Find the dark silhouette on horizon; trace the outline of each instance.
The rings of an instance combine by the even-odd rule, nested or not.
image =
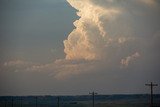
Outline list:
[[[145,84],[145,85],[150,87],[151,88],[150,97],[150,107],[154,107],[153,100],[153,87],[158,86],[158,84],[155,84],[151,82],[150,84]]]

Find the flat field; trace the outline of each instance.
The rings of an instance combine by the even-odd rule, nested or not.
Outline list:
[[[150,97],[148,94],[139,94],[135,95],[135,94],[133,95],[96,95],[95,98],[95,107],[149,107]],[[0,99],[0,107],[58,107],[58,96],[1,96]],[[76,96],[59,96],[59,107],[92,107],[92,96],[86,95],[80,95]],[[159,94],[155,94],[157,95],[154,95],[154,106],[156,107],[160,107],[160,96]]]

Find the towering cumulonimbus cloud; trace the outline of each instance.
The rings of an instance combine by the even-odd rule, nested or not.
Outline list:
[[[107,59],[107,57],[110,57],[109,54],[113,54],[118,53],[116,52],[124,53],[123,55],[118,57],[127,57],[124,55],[126,55],[137,52],[136,48],[135,50],[129,47],[133,47],[133,42],[137,37],[137,32],[140,32],[137,30],[136,32],[137,23],[140,23],[136,20],[143,17],[144,19],[148,15],[147,11],[151,12],[152,10],[153,12],[156,5],[157,0],[102,0],[67,0],[69,4],[73,7],[78,10],[77,14],[80,18],[74,22],[75,29],[69,34],[68,38],[64,42],[64,47],[65,47],[64,51],[66,54],[66,59],[73,60],[83,59],[86,60],[96,60]],[[123,44],[128,43],[128,45],[128,47]],[[115,53],[111,53],[111,51],[115,52]],[[133,41],[129,44],[128,42]],[[126,50],[123,49],[126,48]],[[119,51],[122,50],[122,52]]]
[[[74,8],[78,10],[78,11],[77,15],[81,18],[74,22],[76,29],[73,30],[69,36],[67,40],[64,41],[64,45],[65,47],[64,51],[66,54],[66,59],[70,59],[74,60],[81,59],[90,60],[94,60],[101,59],[103,55],[102,54],[104,50],[104,48],[106,48],[110,41],[110,39],[105,30],[104,20],[105,21],[107,21],[109,19],[114,18],[114,16],[120,13],[119,10],[115,9],[104,9],[103,7],[95,5],[90,1],[92,0],[67,0]]]

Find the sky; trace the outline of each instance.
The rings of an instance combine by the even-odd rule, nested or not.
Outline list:
[[[0,0],[0,96],[9,95],[85,95],[92,91],[96,91],[100,94],[132,94],[149,93],[149,88],[144,85],[152,81],[160,85],[160,48],[159,50],[160,41],[160,4],[159,0],[77,0]],[[155,93],[160,93],[159,86],[154,89]]]

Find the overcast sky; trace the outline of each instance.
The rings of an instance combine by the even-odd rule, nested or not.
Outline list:
[[[78,0],[0,0],[0,96],[5,95],[66,95],[87,94],[91,91],[95,91],[101,94],[149,93],[149,88],[143,85],[152,81],[160,85],[160,41],[160,2],[156,0]],[[160,87],[155,88],[155,93],[160,93]]]

